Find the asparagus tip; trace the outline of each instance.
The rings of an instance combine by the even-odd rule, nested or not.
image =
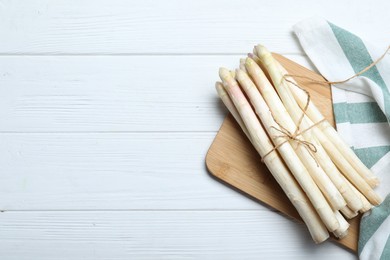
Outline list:
[[[379,185],[379,179],[375,176],[372,177],[367,180],[367,181],[372,188],[373,188]]]
[[[221,67],[219,70],[219,75],[222,80],[226,79],[227,78],[231,75],[229,70],[225,68]]]
[[[228,95],[224,88],[224,85],[220,82],[216,82],[215,85],[216,90],[219,96],[222,98],[227,95]]]
[[[248,57],[247,56],[245,64],[251,66],[249,65],[253,65],[254,61],[252,58]]]
[[[218,92],[220,89],[223,89],[223,86],[221,82],[217,81],[215,84],[215,88],[217,89]]]
[[[256,48],[255,46],[256,52],[258,55],[259,56],[263,56],[269,54],[269,53],[268,49],[264,46],[259,44],[258,46],[257,44]]]
[[[236,74],[235,76],[235,71],[231,70],[230,73],[231,77],[234,78],[235,78]]]
[[[258,54],[257,53],[256,46],[254,46],[253,50],[253,54],[257,56]]]

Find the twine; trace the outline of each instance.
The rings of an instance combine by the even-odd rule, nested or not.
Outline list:
[[[298,121],[297,126],[293,134],[282,126],[271,113],[271,115],[275,122],[280,128],[280,129],[272,125],[271,128],[281,133],[282,135],[273,136],[273,139],[282,138],[286,138],[286,140],[280,143],[275,146],[268,152],[262,157],[262,163],[266,157],[277,149],[284,144],[292,140],[298,143],[298,145],[303,145],[308,151],[311,156],[315,161],[318,167],[319,166],[318,162],[313,154],[317,152],[316,146],[312,143],[298,138],[298,137],[326,120],[325,118],[315,123],[309,127],[305,129],[300,131],[300,126],[303,120],[307,110],[310,103],[310,94],[304,89],[294,82],[284,79],[290,82],[298,87],[302,90],[307,94],[307,99],[306,104]]]
[[[287,79],[289,77],[302,78],[310,80],[312,82],[320,84],[326,84],[333,85],[345,83],[361,75],[366,72],[373,67],[383,59],[390,50],[390,45],[386,50],[378,59],[373,62],[368,66],[359,72],[352,76],[344,80],[337,81],[319,80],[314,79],[307,76],[299,75],[287,74],[283,75],[281,81],[285,80],[286,81],[296,86],[307,94],[307,99],[306,104],[298,121],[297,126],[293,134],[289,131],[278,122],[271,113],[274,120],[279,127],[272,126],[270,127],[282,134],[280,135],[273,136],[273,139],[282,138],[286,138],[286,140],[273,147],[273,148],[262,157],[262,163],[266,157],[277,149],[284,144],[292,140],[298,143],[298,145],[303,145],[309,152],[312,157],[315,161],[318,167],[318,163],[314,155],[317,151],[316,146],[312,143],[298,138],[299,136],[315,127],[326,120],[325,118],[315,123],[309,127],[301,131],[300,130],[300,126],[305,116],[310,103],[310,94],[308,91],[301,87],[294,81]]]
[[[359,72],[348,78],[344,80],[336,81],[320,80],[316,80],[312,78],[306,76],[300,75],[286,74],[282,77],[284,78],[289,77],[302,78],[310,80],[312,82],[322,84],[326,84],[335,85],[345,83],[361,75],[369,70],[377,64],[384,58],[385,58],[387,54],[390,50],[390,46],[388,46],[388,47],[385,51],[378,59],[373,62],[368,66]]]

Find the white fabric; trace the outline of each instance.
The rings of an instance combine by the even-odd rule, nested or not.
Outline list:
[[[293,28],[304,50],[318,70],[327,80],[332,81],[344,80],[355,74],[355,69],[360,60],[355,57],[354,62],[349,54],[359,55],[359,51],[364,51],[367,58],[367,52],[373,61],[382,55],[384,51],[362,41],[357,37],[346,31],[329,23],[325,19],[314,17],[296,24]],[[337,123],[338,131],[346,140],[349,145],[355,148],[381,149],[385,151],[390,145],[390,129],[388,123],[389,114],[386,119],[378,122],[369,122],[357,123],[352,120],[353,114],[346,110],[347,117],[343,114],[345,121]],[[386,94],[372,79],[364,75],[345,83],[332,87],[333,104],[360,104],[376,101],[382,111],[386,114],[385,103],[390,101],[385,99]],[[381,224],[368,241],[361,249],[360,259],[366,260],[380,259],[384,250],[390,231],[390,220],[388,216]],[[390,153],[385,154],[372,165],[371,170],[380,177],[381,185],[375,190],[384,197],[390,192]],[[390,54],[375,66],[388,88],[390,87]],[[361,226],[361,234],[360,238],[363,242],[364,234],[370,234],[375,230],[368,226]],[[388,212],[387,208],[383,209],[379,205],[377,212]],[[363,218],[379,217],[367,213]],[[345,44],[350,40],[351,49]],[[335,114],[337,121],[339,115]]]

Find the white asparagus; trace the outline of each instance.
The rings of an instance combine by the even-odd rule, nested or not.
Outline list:
[[[357,216],[358,214],[358,212],[356,211],[351,210],[348,206],[345,207],[340,210],[340,211],[344,216],[345,217],[348,219],[351,219]]]
[[[253,53],[248,53],[248,57],[255,61],[257,65],[258,64],[260,67],[261,65],[261,63],[259,57],[257,55],[256,46],[253,50]]]
[[[369,203],[365,197],[360,193],[359,193],[361,200],[362,198],[363,204],[363,208],[360,210],[359,211],[360,213],[364,213],[372,209],[373,207],[373,205]]]
[[[375,187],[379,184],[379,180],[361,161],[346,143],[342,139],[334,128],[330,124],[329,122],[325,120],[321,123],[318,126],[339,151],[358,173],[371,187]],[[289,88],[291,89],[294,96],[300,107],[304,108],[306,104],[306,93],[293,84],[288,84]],[[311,101],[306,112],[309,118],[315,123],[322,121],[324,118],[315,105]]]
[[[348,233],[348,229],[350,225],[349,224],[345,219],[340,213],[341,212],[337,211],[335,213],[337,219],[338,219],[340,226],[337,230],[332,233],[338,238],[341,239],[347,235]]]
[[[362,202],[362,207],[359,211],[359,212],[364,213],[370,210],[373,206],[361,192],[354,187],[351,183],[347,181],[347,182],[350,186],[353,191],[356,195]],[[343,178],[345,179],[344,175]],[[352,208],[351,210],[353,210]]]
[[[316,243],[320,243],[326,240],[329,236],[326,228],[319,217],[304,193],[298,185],[279,155],[276,151],[272,151],[269,155],[264,158],[264,162],[272,174],[292,203],[306,224],[313,239]],[[225,87],[229,96],[227,96],[220,84],[215,84],[219,95],[223,97],[224,102],[229,110],[239,122],[240,126],[244,128],[244,132],[248,133],[248,137],[251,141],[255,148],[262,157],[266,154],[273,150],[273,146],[263,128],[245,97],[241,91],[237,83],[231,78],[227,76],[228,72],[226,70],[222,72],[227,78],[225,82]]]
[[[236,121],[239,125],[242,130],[248,138],[250,141],[250,136],[248,131],[238,112],[228,94],[224,89],[223,84],[220,82],[216,82],[215,87],[219,96],[223,102],[226,107],[232,115]]]
[[[245,58],[241,58],[240,61],[240,63],[239,68],[245,72],[246,72],[245,63]]]
[[[377,177],[365,166],[348,146],[343,141],[332,126],[327,122],[311,101],[302,120],[300,119],[307,102],[307,93],[288,81],[296,82],[291,77],[285,80],[284,75],[289,73],[272,56],[263,46],[256,46],[252,54],[247,54],[251,59],[240,59],[239,70],[231,71],[221,68],[219,73],[222,81],[215,84],[216,89],[221,99],[262,158],[271,173],[282,188],[306,224],[313,239],[318,244],[330,237],[328,231],[333,233],[335,237],[342,238],[348,234],[349,223],[344,218],[352,219],[360,212],[365,212],[372,208],[372,204],[377,206],[383,200],[371,189],[380,182]],[[274,128],[288,131],[289,135],[295,132],[299,121],[299,130],[306,132],[299,134],[298,139],[314,145],[317,151],[312,153],[298,141],[292,140]],[[268,78],[273,81],[278,93],[277,95]],[[304,131],[315,123],[317,125],[306,131]],[[257,68],[262,72],[259,78]],[[266,77],[261,68],[266,69]]]
[[[274,138],[273,140],[279,152],[298,182],[309,198],[328,230],[332,232],[338,228],[339,224],[330,206],[327,202],[325,198],[296,154],[290,143],[286,142],[282,144],[283,140],[279,138]],[[273,128],[276,124],[266,103],[254,84],[248,77],[245,72],[238,70],[236,76],[252,103],[258,116],[259,116],[270,136],[273,136],[281,134]],[[228,80],[222,74],[223,79]],[[246,75],[246,79],[242,78]]]
[[[335,158],[336,159],[333,153],[329,153],[326,159],[331,161],[327,163],[327,167],[322,165],[326,170],[327,173],[346,201],[349,208],[353,211],[358,211],[363,208],[363,204],[361,200],[357,197],[355,192],[351,189],[349,181],[343,176],[333,162]],[[322,132],[319,128],[315,127],[312,130],[317,140],[321,140],[320,142],[323,149],[323,144],[326,143],[329,151],[333,151],[337,148],[332,143],[327,141],[327,138]],[[287,70],[278,62],[276,62],[277,66],[284,75],[288,74]],[[313,123],[306,115],[305,120],[310,124],[308,125],[313,125]],[[293,83],[297,84],[293,78],[289,78]],[[343,165],[347,164],[347,161],[343,161]],[[260,63],[260,59],[256,56],[255,56],[258,60]],[[341,170],[345,168],[344,166],[341,166]],[[290,93],[294,90],[290,89]],[[333,160],[331,159],[333,155]]]
[[[235,72],[236,71],[233,70],[229,71],[232,77],[235,78]]]
[[[322,146],[322,144],[317,143],[318,137],[323,139],[326,138],[320,131],[316,131],[316,128],[312,128],[314,129],[308,130],[309,134],[314,134],[310,140],[309,138],[310,143],[311,141],[316,140],[315,144],[317,149],[316,157],[319,163],[343,197],[349,207],[356,211],[360,210],[363,206],[361,202],[355,195],[347,184],[343,178],[341,178],[341,174],[331,159]],[[290,106],[292,106],[290,115],[295,116],[295,122],[299,121],[299,116],[301,115],[302,111],[298,104],[296,102],[290,89],[283,85],[279,86],[279,90],[286,100],[286,95],[291,98],[288,101]],[[281,83],[283,74],[284,75],[288,73],[280,63],[273,59],[270,61],[274,63],[270,65],[268,60],[268,66],[273,65],[277,67],[273,69],[279,70],[281,73],[281,75],[273,75],[275,81]],[[302,122],[302,128],[305,129],[314,124],[305,116]],[[253,54],[248,56],[250,56],[256,59],[255,61],[257,64],[261,63],[261,59]],[[260,46],[254,48],[254,53],[258,54],[257,48],[261,48]]]
[[[274,89],[259,66],[251,59],[247,57],[247,62],[246,66],[248,71],[262,94],[272,113],[281,125],[291,133],[294,133],[297,127],[282,103]],[[304,146],[295,144],[297,154],[306,167],[318,186],[329,202],[334,210],[338,210],[344,207],[346,203],[339,191],[330,179],[329,177],[316,162],[322,160],[322,158],[316,161],[313,157],[317,155],[317,153],[311,154]],[[319,145],[314,140],[306,140],[318,147]],[[308,133],[303,134],[303,138],[309,138]],[[238,76],[237,71],[235,76]],[[301,112],[298,117],[303,113]]]
[[[260,56],[260,60],[265,67],[267,68],[274,83],[278,91],[279,95],[281,95],[284,102],[289,103],[295,96],[290,91],[289,85],[297,86],[282,79],[284,75],[278,66],[276,62],[269,51],[264,47],[260,45],[256,47],[257,54]],[[381,201],[380,197],[371,189],[366,184],[363,178],[358,178],[362,175],[356,176],[357,171],[351,171],[350,164],[346,165],[342,165],[342,167],[339,165],[342,160],[340,157],[344,158],[340,153],[336,156],[334,151],[329,149],[330,142],[325,142],[328,146],[327,148],[320,139],[321,143],[330,155],[334,155],[333,157],[339,157],[334,160],[337,165],[341,168],[343,173],[347,175],[349,180],[354,183],[369,200],[373,204],[382,202]],[[307,103],[307,95],[305,92],[306,98]],[[297,106],[299,105],[295,103],[295,99],[294,102]],[[290,92],[291,95],[287,94]]]
[[[276,60],[274,60],[271,54],[267,52],[260,61],[267,70],[282,101],[288,112],[296,125],[300,124],[301,129],[307,129],[311,126],[307,121],[305,117],[301,121],[301,117],[303,112],[295,100],[289,89],[284,85],[283,76],[277,64]],[[337,210],[346,206],[346,202],[343,198],[342,193],[350,199],[348,196],[353,193],[348,193],[348,188],[345,183],[343,183],[341,178],[337,174],[338,170],[323,148],[314,136],[311,129],[308,131],[302,134],[303,138],[315,146],[317,150],[317,152],[313,154],[317,161],[321,165],[323,172],[327,173],[328,179],[333,183],[332,188],[336,189],[338,193],[334,193],[337,199],[336,201],[336,205],[332,204],[333,208]],[[255,50],[257,54],[262,53],[261,46],[259,51],[256,46]]]
[[[349,181],[352,185],[350,186],[355,188],[360,191],[369,202],[374,205],[379,205],[382,201],[381,197],[377,194],[375,192],[371,187],[356,171],[348,162],[340,152],[338,149],[335,149],[333,144],[328,138],[324,139],[319,138],[321,143],[330,156],[331,158],[342,173]],[[316,133],[318,131],[313,131]],[[316,135],[319,136],[321,135]]]

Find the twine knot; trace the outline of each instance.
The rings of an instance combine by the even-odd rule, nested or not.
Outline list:
[[[282,76],[281,82],[286,81],[296,86],[307,94],[307,101],[300,118],[298,121],[297,126],[293,134],[282,126],[274,117],[271,112],[271,114],[274,120],[279,127],[272,126],[270,127],[282,134],[271,137],[274,139],[281,138],[285,138],[286,140],[280,143],[263,156],[262,163],[266,157],[273,152],[282,145],[291,140],[296,142],[300,145],[302,145],[308,150],[310,154],[317,164],[319,166],[317,161],[313,154],[317,152],[316,146],[313,143],[297,138],[301,135],[326,120],[325,118],[315,123],[309,127],[301,131],[300,130],[300,126],[305,116],[310,103],[310,94],[308,91],[301,87],[293,80],[287,78],[302,78],[307,79],[314,83],[325,84],[333,85],[340,84],[347,82],[361,75],[369,70],[383,59],[390,50],[390,45],[386,50],[378,59],[373,62],[368,66],[359,72],[348,78],[344,80],[335,81],[321,80],[316,80],[309,77],[300,75],[286,74]]]
[[[272,137],[274,139],[281,138],[285,138],[286,140],[273,147],[270,151],[263,156],[262,163],[266,157],[282,145],[291,140],[296,142],[304,147],[309,153],[316,163],[318,168],[319,165],[317,160],[314,155],[317,151],[317,147],[312,143],[308,141],[297,138],[314,127],[326,120],[325,118],[315,123],[309,127],[301,131],[300,132],[300,127],[305,116],[308,108],[310,104],[310,93],[306,90],[301,87],[295,82],[286,78],[292,76],[288,74],[286,74],[282,77],[281,81],[286,81],[296,86],[300,89],[306,93],[307,98],[305,106],[302,110],[302,113],[296,125],[296,128],[293,134],[289,131],[278,122],[271,113],[271,114],[276,124],[280,127],[271,126],[271,128],[281,133],[281,135],[277,135]]]
[[[288,139],[283,142],[279,144],[279,146],[283,144],[289,140],[292,140],[296,142],[301,145],[305,146],[306,148],[307,149],[314,153],[318,152],[316,147],[313,143],[303,140],[297,137],[304,133],[307,130],[301,132],[297,131],[298,129],[293,133],[292,133],[283,127],[282,129],[278,129],[277,127],[272,126],[270,127],[282,134],[283,135],[279,135],[273,137],[275,138],[273,139],[282,138]]]

